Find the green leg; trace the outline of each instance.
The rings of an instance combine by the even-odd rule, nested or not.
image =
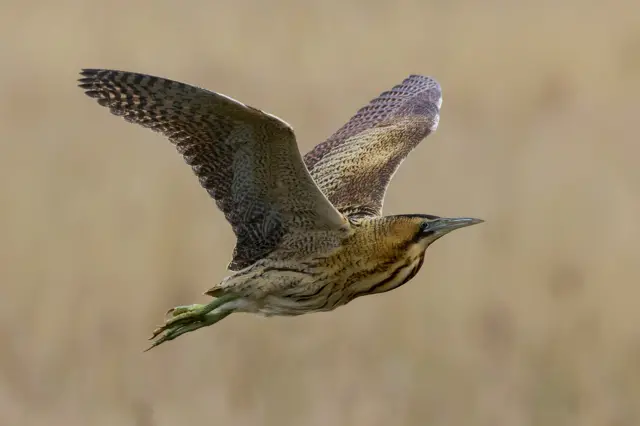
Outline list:
[[[156,329],[150,339],[152,340],[164,332],[146,351],[166,341],[172,340],[185,333],[214,324],[229,315],[233,311],[229,310],[224,310],[218,313],[211,313],[216,309],[229,302],[237,299],[239,296],[231,295],[225,295],[215,299],[206,305],[197,304],[186,306],[180,306],[167,311],[173,316],[166,321],[164,325]]]

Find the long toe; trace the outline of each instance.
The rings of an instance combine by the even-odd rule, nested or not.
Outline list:
[[[193,305],[179,306],[169,309],[166,313],[166,315],[176,316],[179,315],[202,308],[204,306],[200,304],[191,304]]]
[[[164,333],[155,340],[145,351],[146,352],[155,347],[163,343],[174,339],[183,333],[178,333],[179,330],[185,326],[177,327],[171,329],[165,329],[167,330],[162,329],[159,333],[154,332],[154,336],[150,339],[154,338],[164,331]]]
[[[161,330],[158,333],[154,332],[154,336],[150,339],[154,338],[164,331],[164,334],[160,335],[157,340],[152,343],[145,351],[145,352],[163,343],[174,339],[184,334],[198,329],[210,325],[209,322],[203,321],[196,321],[183,325],[176,325],[168,327],[162,327],[161,329],[157,329],[156,331]]]
[[[201,322],[206,314],[204,310],[205,306],[198,304],[186,306],[179,306],[170,311],[173,316],[167,319],[163,325],[155,329],[150,339],[153,339],[164,331],[173,328],[186,325],[195,322]]]
[[[188,311],[175,315],[169,319],[165,321],[165,326],[170,326],[182,323],[182,324],[186,324],[191,322],[198,321],[202,320],[204,314],[201,307],[200,308],[187,310]]]

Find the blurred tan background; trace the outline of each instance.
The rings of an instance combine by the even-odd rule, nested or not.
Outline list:
[[[0,203],[0,425],[234,425],[640,426],[640,183],[638,121],[640,86],[640,5],[635,1],[349,1],[94,1],[24,2],[5,0],[0,6]],[[431,247],[423,271],[408,285],[383,296],[365,297],[331,313],[281,319],[239,315],[143,354],[149,334],[170,306],[207,301],[202,292],[224,277],[234,241],[230,228],[171,145],[163,137],[115,118],[75,87],[80,67],[106,67],[160,75],[216,90],[282,117],[295,127],[303,153],[332,133],[360,107],[413,72],[433,76],[443,84],[444,100],[439,130],[420,146],[397,173],[386,199],[385,212],[484,217],[486,224],[454,233]]]

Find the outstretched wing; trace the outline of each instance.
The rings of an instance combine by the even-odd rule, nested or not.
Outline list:
[[[346,124],[325,141],[305,155],[304,160],[315,182],[338,210],[347,216],[380,216],[386,189],[393,175],[407,155],[427,136],[436,130],[439,120],[439,112],[442,101],[441,87],[433,78],[416,75],[411,75],[400,84],[383,93],[357,112]]]
[[[293,131],[288,124],[276,117],[222,95],[182,83],[148,75],[112,70],[85,69],[81,72],[80,87],[114,114],[164,135],[172,142],[226,217],[238,239],[229,269],[238,270],[250,265],[277,247],[285,234],[294,228],[311,229],[338,229],[346,220],[331,204],[315,184],[304,165]]]

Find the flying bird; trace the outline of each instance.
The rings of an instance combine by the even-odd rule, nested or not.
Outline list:
[[[79,84],[86,94],[118,116],[162,134],[172,142],[231,225],[237,242],[228,267],[231,273],[204,294],[214,297],[210,303],[179,306],[169,310],[165,322],[153,332],[151,348],[184,334],[216,323],[236,311],[267,316],[295,316],[314,312],[331,311],[361,296],[383,293],[398,288],[413,278],[422,267],[427,248],[435,241],[453,230],[484,222],[480,219],[466,217],[448,218],[425,214],[382,215],[383,200],[390,180],[408,154],[438,126],[442,97],[440,85],[431,77],[411,75],[361,108],[346,124],[304,156],[300,154],[293,128],[282,119],[221,94],[183,83],[145,74],[105,69],[82,69]]]

